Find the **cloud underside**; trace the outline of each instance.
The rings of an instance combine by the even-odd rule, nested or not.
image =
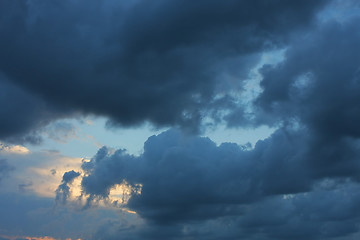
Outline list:
[[[153,232],[173,226],[177,230],[162,238],[177,237],[203,237],[216,231],[215,239],[230,232],[232,240],[241,237],[254,240],[259,235],[266,239],[325,239],[329,237],[346,236],[358,231],[357,222],[359,218],[357,202],[360,196],[358,192],[359,164],[357,160],[359,156],[357,145],[350,142],[338,143],[332,152],[314,153],[315,149],[308,144],[314,141],[313,137],[307,130],[280,129],[269,138],[258,142],[253,150],[247,150],[233,143],[224,143],[218,146],[208,138],[190,137],[173,129],[148,139],[144,146],[144,153],[138,157],[131,156],[121,150],[111,153],[104,146],[90,162],[84,162],[82,168],[86,174],[82,181],[82,186],[89,199],[108,199],[111,188],[125,181],[134,186],[141,184],[141,194],[133,192],[125,206],[147,220],[149,224],[160,228]],[[351,153],[346,161],[337,157],[343,152]],[[218,225],[214,230],[210,224]],[[187,227],[192,231],[184,231]]]
[[[173,127],[160,135],[150,137],[144,145],[144,153],[139,156],[128,155],[125,150],[111,151],[104,146],[89,162],[83,162],[82,188],[89,207],[98,199],[108,199],[111,189],[123,183],[142,190],[130,192],[129,200],[121,205],[135,213],[145,222],[139,227],[126,226],[119,221],[102,225],[92,237],[96,239],[251,239],[357,239],[359,234],[360,126],[360,54],[359,7],[354,1],[325,1],[179,1],[138,1],[122,3],[115,1],[90,1],[85,5],[72,1],[0,1],[0,139],[7,142],[21,143],[25,142],[40,143],[39,133],[55,120],[91,114],[108,117],[110,126],[134,126],[147,122],[157,126]],[[255,145],[252,149],[232,143],[224,143],[218,146],[209,139],[195,136],[207,127],[205,119],[213,124],[223,123],[230,127],[254,128],[263,125],[278,128],[271,136]],[[71,192],[71,181],[80,176],[80,172],[68,171],[57,191],[57,201],[66,204]],[[255,74],[261,84],[251,100],[244,92],[252,90],[247,83]],[[55,139],[57,132],[66,129],[70,135],[73,127],[59,125],[47,134]],[[280,63],[264,62],[264,53],[274,53]],[[0,160],[0,177],[9,171],[7,161]],[[346,8],[357,9],[351,14],[341,15],[339,11]]]
[[[14,1],[3,1],[0,6],[0,32],[2,36],[0,43],[1,56],[0,61],[0,82],[3,87],[1,114],[8,117],[0,120],[3,126],[0,135],[3,138],[36,142],[36,130],[56,119],[82,114],[95,114],[109,117],[111,125],[132,126],[147,122],[159,126],[179,126],[193,132],[201,131],[201,122],[204,116],[214,116],[219,111],[235,108],[234,98],[227,93],[231,90],[241,89],[241,82],[248,78],[249,72],[257,63],[263,51],[280,49],[286,46],[291,35],[311,25],[316,11],[323,5],[324,1],[302,1],[298,3],[255,1],[248,2],[228,1],[224,4],[217,1],[201,1],[196,3],[177,1],[159,1],[155,4],[142,1],[132,3],[109,1],[105,3],[95,0],[85,5],[68,0],[45,3],[18,0]]]

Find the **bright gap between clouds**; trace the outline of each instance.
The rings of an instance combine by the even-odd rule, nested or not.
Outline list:
[[[149,137],[153,135],[157,135],[168,129],[165,128],[159,129],[155,129],[148,125],[146,125],[136,128],[125,129],[121,128],[117,129],[109,129],[105,128],[106,118],[91,118],[93,119],[77,120],[73,119],[63,120],[62,121],[74,126],[74,134],[70,137],[59,140],[60,137],[56,139],[48,136],[46,132],[43,134],[44,140],[41,145],[28,145],[24,148],[17,146],[11,148],[12,151],[20,151],[26,153],[21,149],[28,149],[32,152],[51,151],[59,152],[61,155],[74,158],[80,158],[89,159],[96,154],[99,148],[106,146],[115,149],[126,149],[127,153],[138,156],[142,154],[144,144]],[[231,142],[243,145],[250,143],[253,147],[257,141],[264,139],[271,135],[276,129],[265,126],[250,129],[238,128],[227,128],[224,124],[220,124],[215,128],[206,130],[202,136],[208,137],[218,145],[224,142]],[[57,124],[58,122],[53,123]]]
[[[65,138],[49,136],[45,131],[43,134],[44,140],[41,145],[24,145],[27,147],[16,146],[9,148],[9,151],[20,151],[24,153],[23,149],[28,149],[32,152],[51,151],[59,152],[61,155],[74,158],[80,158],[89,159],[96,154],[99,148],[106,146],[115,149],[125,149],[130,154],[139,156],[143,153],[143,145],[150,136],[159,134],[168,129],[155,129],[148,125],[146,125],[136,128],[125,129],[121,128],[117,129],[109,129],[105,128],[106,118],[90,118],[92,119],[79,120],[71,119],[61,120],[61,124],[65,122],[73,127],[73,134],[69,137]],[[224,124],[220,125],[213,129],[207,129],[202,136],[209,138],[219,145],[224,142],[233,142],[242,145],[249,143],[253,146],[259,140],[266,138],[272,134],[275,129],[264,126],[252,129],[232,128],[227,128]],[[58,121],[52,124],[60,123]]]
[[[144,142],[152,135],[161,133],[164,129],[156,130],[147,124],[136,128],[106,128],[107,119],[104,117],[98,117],[91,116],[80,119],[64,119],[51,123],[42,133],[43,138],[44,140],[42,144],[37,146],[30,145],[26,146],[32,151],[53,150],[58,151],[65,156],[74,157],[78,157],[88,159],[95,155],[99,148],[106,146],[115,149],[125,149],[129,154],[140,155],[142,152]],[[69,134],[65,134],[62,131],[72,132]],[[62,129],[62,126],[67,126],[66,128]]]

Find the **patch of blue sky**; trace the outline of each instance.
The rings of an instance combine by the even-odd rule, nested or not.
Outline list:
[[[104,146],[117,149],[126,149],[128,153],[138,155],[142,153],[143,145],[147,138],[155,134],[162,132],[165,129],[157,130],[148,125],[143,125],[142,127],[132,128],[107,128],[106,125],[107,119],[103,117],[87,117],[79,119],[67,119],[58,121],[51,124],[43,131],[42,135],[44,140],[41,145],[33,146],[26,146],[32,151],[53,150],[57,151],[66,156],[72,157],[91,158],[96,153],[98,149]],[[72,126],[71,130],[68,127],[61,130],[53,125]],[[70,131],[70,135],[60,131]],[[52,131],[55,127],[56,131]]]

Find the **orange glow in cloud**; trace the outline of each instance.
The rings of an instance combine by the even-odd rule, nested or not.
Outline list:
[[[42,237],[36,237],[20,236],[12,236],[0,235],[0,237],[1,237],[5,239],[11,240],[15,240],[20,238],[30,240],[61,240],[59,239],[58,239],[51,237],[46,236]],[[66,240],[73,240],[70,238],[66,238]],[[83,240],[79,238],[77,239],[73,239],[76,240]]]

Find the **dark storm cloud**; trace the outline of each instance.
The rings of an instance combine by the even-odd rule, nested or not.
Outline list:
[[[345,239],[354,240],[358,238],[356,234],[359,230],[358,222],[359,218],[358,206],[359,196],[358,191],[360,187],[347,183],[343,183],[332,189],[318,189],[310,193],[293,195],[285,198],[281,196],[277,196],[269,197],[262,201],[253,203],[245,206],[241,214],[197,222],[184,223],[176,225],[155,225],[146,226],[137,232],[126,231],[119,231],[112,235],[108,234],[104,239],[116,239],[115,236],[124,236],[124,239],[239,239],[262,240],[297,239],[319,239],[323,240],[328,239]],[[337,204],[342,201],[345,204]]]
[[[358,231],[359,216],[357,207],[359,185],[348,178],[354,176],[343,177],[334,176],[319,179],[318,173],[333,167],[324,165],[318,168],[309,165],[312,149],[308,145],[309,139],[304,130],[280,129],[269,138],[258,142],[253,150],[247,150],[235,144],[227,143],[217,146],[210,139],[183,135],[179,131],[171,130],[149,138],[144,147],[144,153],[138,157],[127,155],[122,149],[111,154],[104,146],[90,162],[85,162],[82,167],[88,175],[82,179],[83,192],[90,195],[88,199],[107,198],[112,187],[125,181],[131,185],[142,184],[141,195],[135,189],[125,207],[137,212],[149,224],[131,233],[130,239],[159,239],[196,237],[200,239],[211,239],[213,229],[207,225],[213,221],[218,225],[227,224],[226,230],[220,228],[213,239],[226,236],[230,232],[229,239],[236,239],[241,236],[247,239],[325,239],[329,237],[346,236]],[[122,234],[118,232],[104,239],[112,239]],[[323,160],[328,155],[319,153],[317,157]],[[193,229],[184,233],[184,228]],[[164,235],[155,234],[164,230]],[[255,238],[260,234],[263,238]]]
[[[144,222],[143,226],[125,225],[115,221],[103,224],[93,239],[252,239],[256,240],[289,239],[359,239],[360,128],[358,123],[360,119],[360,47],[359,19],[353,16],[341,22],[329,20],[314,22],[314,18],[325,1],[209,1],[139,1],[132,3],[123,3],[92,1],[85,6],[73,1],[0,1],[0,63],[2,95],[0,123],[4,126],[0,138],[21,138],[52,121],[74,113],[105,115],[111,119],[110,124],[135,125],[147,121],[159,126],[169,125],[187,127],[198,131],[200,122],[207,113],[216,117],[218,112],[231,110],[226,119],[231,126],[258,126],[263,124],[279,127],[270,137],[257,143],[253,150],[230,143],[224,143],[218,146],[209,139],[186,134],[177,130],[171,130],[149,138],[144,146],[144,153],[139,156],[128,155],[125,150],[110,151],[105,146],[88,162],[82,164],[85,175],[82,180],[83,196],[88,196],[89,201],[108,197],[112,187],[125,182],[134,187],[129,200],[123,206],[137,213]],[[240,106],[229,94],[230,90],[239,88],[264,51],[286,49],[283,63],[261,67],[262,91],[253,104],[252,114],[246,115],[244,106]],[[62,182],[57,191],[56,200],[65,204],[70,192],[71,182],[81,174],[71,171],[64,174]],[[19,111],[14,113],[8,102],[13,102]]]
[[[358,29],[359,19],[355,18],[341,24],[336,22],[332,22],[319,26],[316,30],[296,39],[286,52],[285,56],[286,60],[275,67],[264,67],[263,72],[264,79],[261,84],[264,90],[257,101],[257,105],[270,117],[263,119],[272,119],[278,122],[282,121],[286,124],[297,124],[307,129],[311,134],[311,140],[309,141],[311,161],[309,163],[314,169],[319,169],[326,165],[326,168],[319,172],[320,176],[357,176],[360,170],[358,161],[360,128],[357,124],[360,120],[360,112],[359,108],[360,100],[360,65],[360,50],[358,46],[360,39],[360,33]]]
[[[62,179],[62,183],[60,184],[56,190],[56,195],[55,199],[56,203],[66,204],[66,202],[70,195],[70,188],[69,184],[71,184],[74,180],[76,178],[80,176],[80,173],[73,170],[67,172],[65,172]]]
[[[284,46],[290,34],[311,24],[314,15],[325,1],[301,1],[297,2],[281,1],[159,1],[155,3],[147,1],[126,2],[108,1],[88,1],[85,5],[72,1],[55,1],[47,2],[35,1],[7,0],[0,3],[0,52],[0,71],[9,79],[28,91],[44,98],[46,102],[63,108],[55,110],[41,109],[40,114],[34,109],[44,104],[25,100],[17,93],[5,99],[6,103],[14,101],[22,105],[27,105],[25,118],[29,122],[17,128],[17,122],[1,131],[7,131],[3,137],[18,133],[23,133],[41,126],[46,122],[73,111],[98,114],[110,117],[112,124],[135,125],[148,120],[156,125],[178,125],[197,130],[202,117],[207,111],[225,107],[225,104],[217,104],[213,97],[219,92],[234,87],[228,82],[218,79],[225,73],[240,79],[246,78],[250,68],[256,64],[261,51]],[[23,115],[3,113],[6,119],[19,119]]]
[[[206,219],[226,215],[237,214],[242,211],[237,205],[256,201],[268,195],[304,192],[310,190],[312,182],[307,169],[303,166],[304,156],[300,150],[306,139],[297,133],[289,133],[279,130],[269,139],[258,143],[253,151],[244,150],[236,144],[226,143],[218,146],[207,138],[185,136],[174,130],[172,130],[148,139],[144,146],[144,154],[138,157],[127,155],[122,149],[110,155],[105,147],[99,150],[96,156],[89,162],[85,162],[82,167],[89,175],[83,178],[82,185],[86,193],[104,197],[108,196],[110,188],[125,181],[133,185],[138,184],[143,184],[141,195],[134,194],[127,205],[144,217],[163,223],[167,222],[197,219]],[[296,138],[298,146],[292,145]]]
[[[358,208],[360,169],[359,129],[360,79],[359,71],[360,53],[358,45],[360,38],[358,27],[359,19],[352,17],[341,23],[330,20],[316,24],[311,31],[291,39],[285,53],[284,61],[274,66],[264,66],[261,70],[263,91],[255,101],[252,119],[238,118],[239,123],[278,125],[279,129],[267,139],[258,142],[252,151],[228,142],[218,146],[209,139],[185,135],[173,130],[149,138],[144,147],[144,153],[137,157],[129,155],[123,150],[111,153],[103,147],[90,162],[83,164],[83,168],[88,174],[82,181],[83,190],[93,199],[97,197],[107,197],[112,186],[125,181],[133,185],[142,183],[142,194],[133,194],[125,207],[137,212],[149,225],[133,234],[135,239],[196,239],[304,239],[357,239],[359,235],[359,212]],[[156,235],[160,228],[166,230],[164,236]],[[118,231],[114,236],[122,234]],[[222,227],[215,228],[212,224]]]
[[[360,50],[357,46],[360,39],[360,33],[357,27],[360,19],[355,19],[343,24],[336,22],[330,22],[319,27],[315,31],[299,37],[295,40],[286,52],[285,56],[286,60],[275,67],[264,67],[262,73],[264,78],[261,84],[264,90],[258,101],[258,105],[281,120],[285,118],[296,118],[304,124],[325,138],[334,139],[344,137],[358,138],[360,134],[360,127],[356,124],[360,119],[358,106],[360,102],[359,92],[360,88],[360,72],[359,68]]]
[[[51,139],[59,143],[65,143],[70,139],[78,137],[76,133],[77,131],[76,127],[72,124],[64,121],[56,121],[58,122],[54,122],[50,125],[44,129],[44,133]]]
[[[37,96],[35,96],[20,88],[3,75],[0,69],[0,135],[0,139],[6,140],[7,142],[18,143],[26,142],[37,143],[41,141],[41,139],[37,133],[38,129],[45,126],[53,120],[64,116],[68,116],[70,113],[45,102],[44,100]]]
[[[309,193],[290,196],[286,199],[282,197],[275,197],[267,199],[260,203],[256,203],[248,207],[246,214],[238,219],[239,225],[250,235],[258,234],[263,236],[259,239],[325,239],[341,237],[346,237],[346,239],[356,239],[356,237],[351,237],[351,235],[359,231],[359,227],[358,223],[360,219],[358,202],[359,200],[359,186],[349,183],[339,183],[332,189],[319,189]]]

